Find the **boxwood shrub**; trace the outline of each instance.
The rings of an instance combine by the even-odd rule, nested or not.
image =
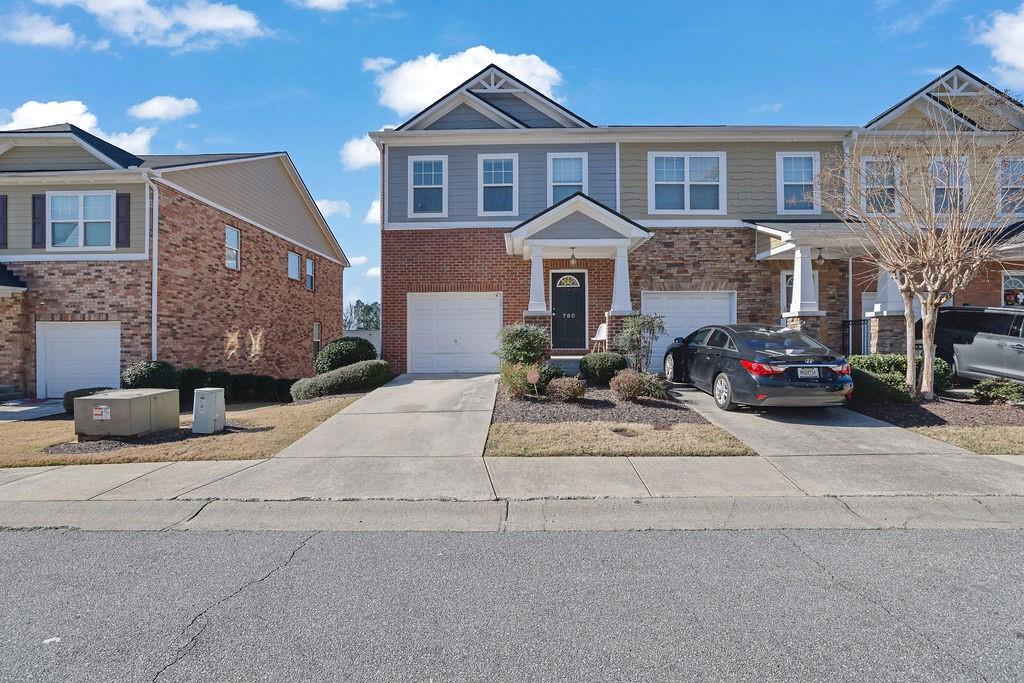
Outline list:
[[[1020,382],[1006,379],[985,379],[978,382],[974,388],[974,395],[982,403],[1000,402],[1024,402],[1024,382]]]
[[[627,361],[624,355],[614,352],[602,352],[598,353],[591,353],[583,356],[580,362],[580,368],[584,378],[593,385],[602,386],[607,386],[616,373],[627,368]]]
[[[179,385],[179,378],[177,370],[170,363],[163,361],[140,361],[130,365],[121,373],[121,386],[126,389],[145,388],[178,389]]]
[[[904,374],[893,372],[872,373],[854,366],[852,371],[853,387],[853,402],[863,404],[886,403],[909,403],[911,399],[905,380]]]
[[[208,374],[207,386],[221,388],[225,390],[225,402],[234,402],[233,379],[232,374],[226,371],[213,371]]]
[[[536,364],[545,359],[548,349],[551,345],[549,334],[538,326],[520,323],[506,326],[499,331],[498,336],[499,347],[495,354],[500,360],[502,364]]]
[[[375,348],[371,342],[359,337],[346,337],[331,342],[324,346],[317,355],[314,363],[315,371],[319,374],[324,373],[359,362],[377,359],[377,354]]]
[[[899,376],[899,383],[893,386],[896,390],[903,391],[902,387],[905,383],[905,377],[907,365],[905,354],[870,354],[849,356],[848,359],[852,366],[871,373],[877,376]],[[945,391],[953,386],[954,375],[951,365],[942,359],[936,357],[934,367],[934,387],[936,391]],[[918,357],[918,367],[920,373],[920,359]]]
[[[86,388],[78,389],[66,392],[63,396],[63,405],[65,412],[72,416],[74,415],[74,399],[80,397],[86,397],[98,393],[113,390],[109,387],[95,387],[93,388]]]
[[[273,402],[277,400],[277,382],[275,378],[267,375],[257,375],[255,378],[253,399],[260,402]]]
[[[179,398],[181,405],[186,406],[193,403],[195,389],[207,387],[210,375],[204,369],[196,367],[188,367],[179,371]]]
[[[298,380],[291,387],[292,398],[296,401],[356,391],[367,391],[379,387],[391,379],[391,370],[389,364],[382,360],[365,360],[311,377]]]

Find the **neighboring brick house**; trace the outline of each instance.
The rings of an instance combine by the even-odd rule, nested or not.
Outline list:
[[[313,374],[313,354],[321,342],[342,336],[342,274],[348,262],[287,154],[133,155],[70,124],[35,129],[0,132],[0,385],[9,384],[32,396],[55,397],[82,386],[117,386],[121,369],[135,361],[157,359],[184,366],[295,378]]]
[[[903,323],[891,297],[885,298],[888,274],[867,272],[840,220],[821,209],[818,173],[825,155],[842,153],[853,136],[884,135],[926,115],[929,109],[991,86],[957,66],[864,126],[596,126],[492,64],[399,127],[370,134],[382,153],[382,355],[399,372],[477,372],[495,370],[495,335],[501,325],[525,321],[551,330],[554,356],[575,356],[592,349],[600,325],[606,324],[611,338],[629,313],[639,311],[665,316],[668,333],[655,348],[656,363],[669,340],[706,324],[733,322],[783,323],[812,332],[837,349],[857,345],[844,321],[864,319],[862,303]],[[1001,305],[1015,286],[1024,288],[1024,274],[995,269],[971,287],[964,303]]]

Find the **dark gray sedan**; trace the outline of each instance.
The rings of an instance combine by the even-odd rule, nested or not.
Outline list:
[[[784,327],[755,324],[703,326],[685,338],[676,338],[666,351],[664,358],[664,371],[667,379],[689,383],[713,396],[718,407],[724,410],[733,410],[739,405],[762,406],[820,407],[843,405],[854,390],[850,366],[845,357],[833,353],[818,341],[799,331]]]

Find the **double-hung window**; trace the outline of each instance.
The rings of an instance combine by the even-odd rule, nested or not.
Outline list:
[[[315,321],[313,324],[313,357],[316,358],[320,351],[322,346],[321,341],[321,334],[322,332],[321,323]]]
[[[115,191],[79,192],[47,192],[47,248],[57,250],[108,250],[114,248]]]
[[[229,269],[240,270],[240,231],[236,228],[229,226],[225,226],[224,230],[225,250],[225,266]]]
[[[1004,158],[999,160],[998,168],[999,176],[999,210],[1004,215],[1013,215],[1024,214],[1024,158]]]
[[[447,156],[410,156],[408,162],[408,209],[409,217],[447,217],[447,200],[448,160]]]
[[[819,214],[821,210],[819,180],[820,152],[777,152],[776,157],[777,191],[777,209],[779,214]]]
[[[287,254],[287,271],[289,279],[300,280],[300,257],[298,253],[289,251]]]
[[[306,258],[305,263],[305,284],[307,290],[314,290],[314,260],[311,258]]]
[[[548,169],[547,205],[551,206],[578,192],[588,194],[588,153],[547,153]]]
[[[967,162],[965,158],[951,159],[936,156],[931,163],[931,173],[933,192],[933,207],[936,214],[948,214],[951,210],[962,210],[967,188]]]
[[[478,154],[478,214],[482,216],[518,216],[518,154]]]
[[[898,213],[899,205],[896,190],[896,183],[899,170],[889,162],[874,158],[863,158],[861,164],[862,195],[861,200],[862,210],[869,214],[878,215],[892,215]]]
[[[648,212],[652,214],[724,214],[726,210],[725,192],[726,156],[724,152],[650,152],[648,156]]]

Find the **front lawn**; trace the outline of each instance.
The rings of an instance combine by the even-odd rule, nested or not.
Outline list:
[[[191,430],[191,413],[182,413],[178,430],[143,436],[131,441],[111,439],[79,443],[75,441],[73,417],[65,416],[10,423],[0,426],[0,439],[3,443],[0,453],[0,467],[78,464],[210,460],[260,459],[272,456],[339,411],[359,398],[362,394],[351,394],[295,404],[241,404],[228,406],[226,417],[227,429],[223,432],[211,435],[192,435]]]
[[[712,425],[673,397],[666,400],[645,399],[635,402],[619,401],[609,389],[588,388],[585,397],[580,401],[562,402],[543,397],[528,397],[514,401],[501,389],[498,393],[484,456],[718,456],[753,455],[752,451],[726,432]]]
[[[1024,454],[1024,407],[1002,403],[984,404],[967,400],[940,399],[931,402],[900,404],[895,403],[855,404],[851,407],[865,414],[941,441],[981,454]]]

